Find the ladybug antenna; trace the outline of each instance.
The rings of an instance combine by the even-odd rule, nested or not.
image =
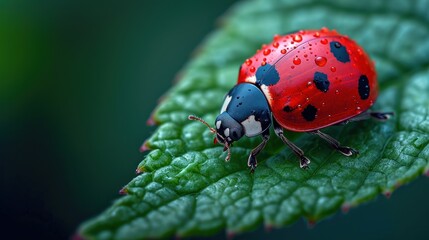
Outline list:
[[[231,156],[230,146],[227,140],[216,131],[216,129],[212,128],[206,121],[199,117],[193,115],[189,115],[188,118],[190,120],[198,121],[202,123],[208,127],[210,131],[211,132],[221,139],[223,140],[225,149],[224,148],[224,152],[226,149],[228,152],[227,156],[225,159],[225,161],[229,161]]]

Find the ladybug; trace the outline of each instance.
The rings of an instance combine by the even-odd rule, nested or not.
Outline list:
[[[270,137],[270,128],[272,124],[275,134],[300,158],[300,168],[307,168],[310,163],[304,152],[284,135],[284,129],[295,132],[306,132],[319,136],[335,149],[346,156],[358,155],[358,151],[350,147],[342,146],[340,142],[320,130],[329,126],[343,124],[348,122],[373,118],[380,120],[386,120],[394,113],[388,112],[374,112],[369,110],[376,100],[378,93],[378,87],[374,63],[363,49],[352,39],[333,30],[323,28],[319,30],[302,30],[282,36],[275,35],[272,43],[262,46],[253,57],[249,58],[240,66],[237,83],[226,95],[219,114],[215,121],[215,128],[211,128],[203,119],[191,115],[190,120],[198,120],[207,125],[216,136],[215,140],[223,145],[228,152],[227,161],[230,157],[230,148],[234,142],[245,136],[249,137],[262,136],[262,142],[251,151],[247,161],[252,173],[257,166],[256,156],[263,150]]]

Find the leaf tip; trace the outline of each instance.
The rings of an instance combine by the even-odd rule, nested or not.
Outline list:
[[[151,150],[151,148],[150,148],[147,140],[145,141],[144,142],[141,146],[140,145],[139,151],[143,153],[144,152],[149,151],[147,150]]]
[[[120,195],[127,195],[129,192],[128,188],[124,187],[120,189],[119,192]]]
[[[392,192],[387,190],[383,192],[383,194],[387,199],[391,199],[390,198],[392,194]]]
[[[233,238],[236,236],[236,232],[232,231],[233,230],[228,230],[226,233],[226,238],[229,240],[235,239]]]
[[[307,221],[307,225],[308,229],[313,229],[315,226],[317,222],[315,221],[317,220],[312,219],[308,219]]]
[[[159,124],[158,123],[155,118],[154,115],[154,113],[152,113],[149,118],[146,122],[146,125],[150,126],[154,126]]]
[[[146,171],[145,170],[143,166],[139,166],[135,171],[135,172],[137,175],[142,173]]]
[[[351,207],[351,204],[349,203],[344,203],[341,207],[342,212],[345,214],[347,214],[349,211]]]
[[[273,225],[269,223],[266,223],[264,226],[265,231],[267,232],[271,232],[273,229]]]
[[[74,235],[70,237],[70,240],[85,240],[85,238],[81,235],[79,233],[75,233]]]

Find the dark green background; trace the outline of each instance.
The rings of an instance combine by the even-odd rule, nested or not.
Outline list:
[[[8,1],[0,3],[0,99],[1,206],[2,236],[15,238],[24,237],[50,239],[61,239],[70,237],[81,222],[96,215],[109,206],[118,195],[117,191],[133,177],[135,168],[144,155],[138,152],[138,148],[154,129],[144,124],[161,96],[171,87],[176,75],[191,57],[193,51],[216,26],[216,21],[231,5],[233,1],[128,1],[119,3],[93,2],[53,1],[31,2]],[[311,237],[338,239],[387,238],[391,239],[420,237],[427,236],[429,209],[428,179],[421,177],[418,180],[394,193],[390,200],[380,197],[376,201],[352,210],[348,215],[338,214],[309,230],[303,221],[283,230],[275,230],[268,236],[292,239],[307,239]],[[257,237],[262,235],[246,234],[242,238]],[[256,234],[264,234],[262,228]]]

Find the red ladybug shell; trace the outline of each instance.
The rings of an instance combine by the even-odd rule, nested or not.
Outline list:
[[[239,72],[238,83],[248,82],[256,84],[261,88],[267,99],[274,117],[282,127],[292,131],[303,132],[317,130],[349,119],[363,112],[373,105],[378,95],[378,86],[373,62],[360,46],[347,36],[338,34],[335,30],[331,31],[325,28],[319,30],[305,30],[283,36],[275,36],[272,43],[265,45],[252,57],[246,60],[242,65]]]

